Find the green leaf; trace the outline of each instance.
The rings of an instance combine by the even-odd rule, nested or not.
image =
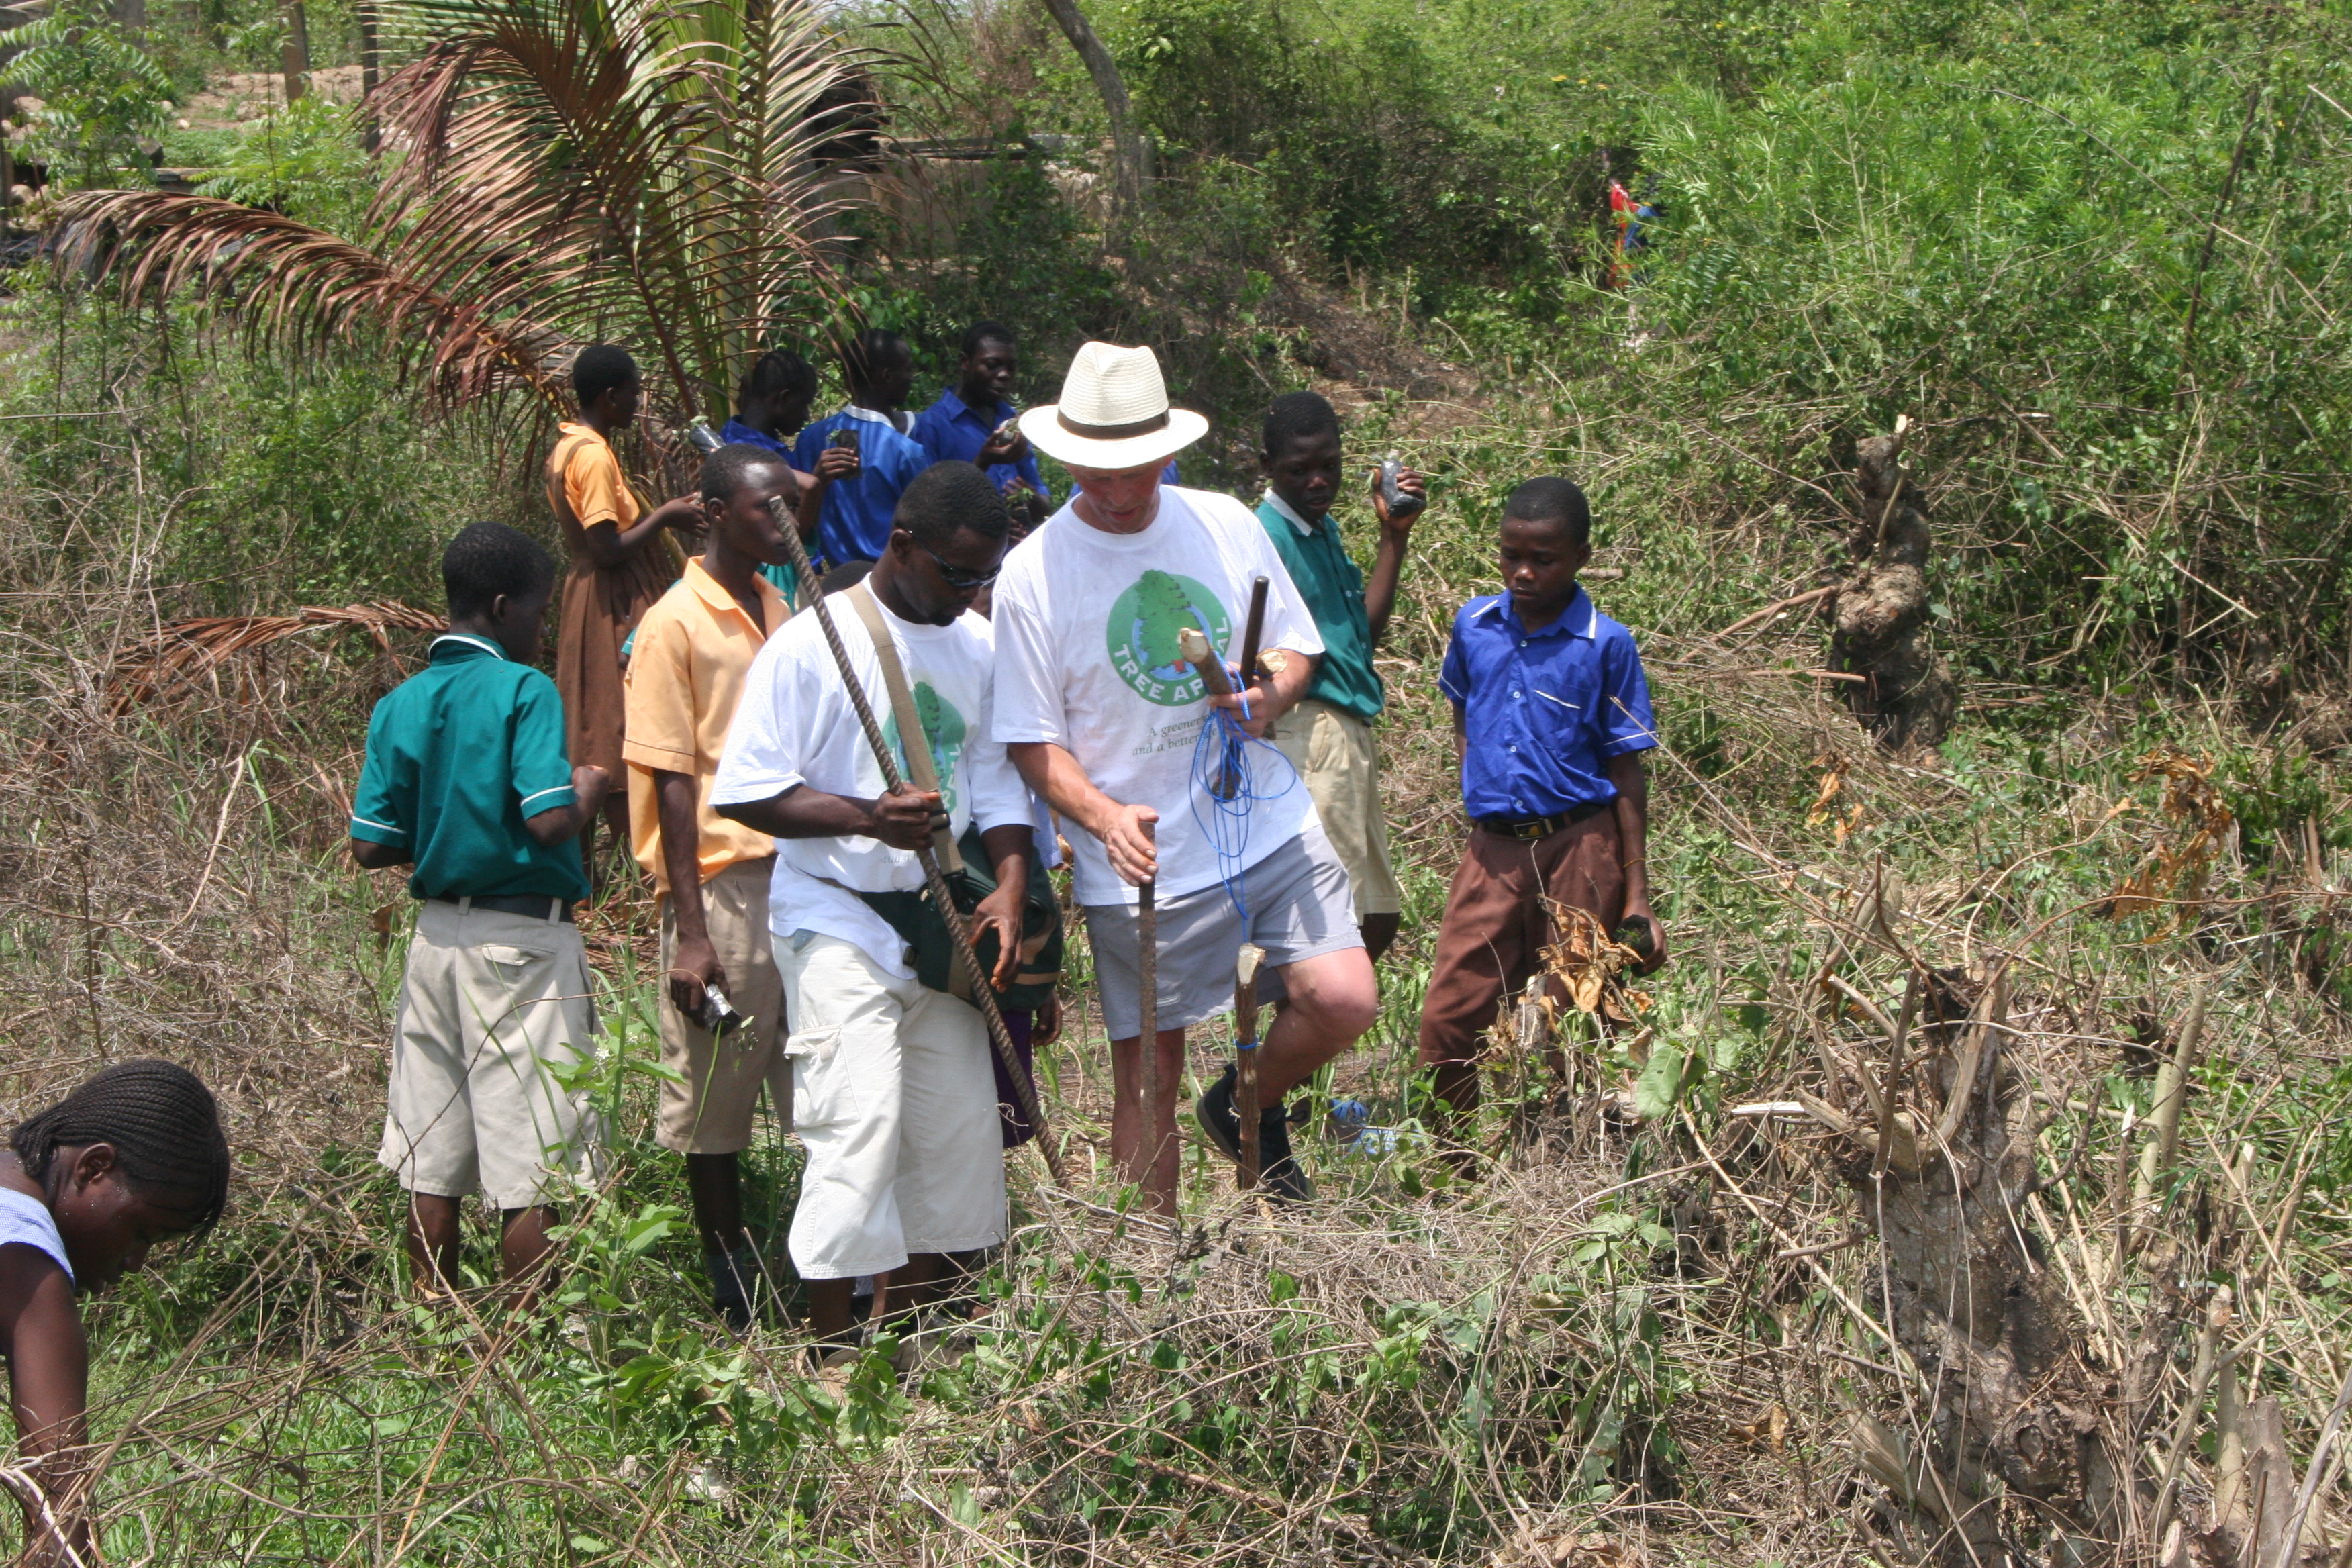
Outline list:
[[[1687,1054],[1680,1047],[1661,1043],[1654,1046],[1648,1061],[1636,1082],[1634,1090],[1636,1110],[1645,1121],[1661,1119],[1673,1110],[1684,1090]]]

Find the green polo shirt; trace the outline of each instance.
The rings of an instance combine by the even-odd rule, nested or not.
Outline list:
[[[411,850],[414,866],[409,889],[417,899],[511,896],[583,899],[590,893],[578,845],[541,846],[526,830],[525,817],[574,803],[561,699],[552,679],[534,668],[509,660],[489,641],[454,633],[435,639],[426,668],[385,696],[374,708],[350,830],[352,837]]]
[[[1384,707],[1384,683],[1375,669],[1362,574],[1342,542],[1337,522],[1328,515],[1311,528],[1269,490],[1256,511],[1316,623],[1326,647],[1305,695],[1369,721],[1377,718]]]

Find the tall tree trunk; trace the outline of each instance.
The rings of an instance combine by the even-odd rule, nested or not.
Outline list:
[[[115,0],[112,8],[115,22],[134,38],[142,42],[147,21],[147,0]]]
[[[375,0],[358,0],[356,9],[359,35],[362,95],[365,105],[365,146],[370,154],[375,153],[380,146],[381,126],[372,101],[379,82],[379,47]]]
[[[305,95],[310,58],[307,30],[307,19],[303,0],[284,0],[283,17],[285,29],[281,50],[281,65],[285,100],[290,105]]]
[[[1103,101],[1110,125],[1115,158],[1115,190],[1120,217],[1130,217],[1139,209],[1150,172],[1149,143],[1133,129],[1131,99],[1117,64],[1075,0],[1044,0],[1048,10],[1086,66]]]

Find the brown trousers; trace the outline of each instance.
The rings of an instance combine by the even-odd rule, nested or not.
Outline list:
[[[1625,886],[1614,805],[1545,838],[1528,842],[1475,828],[1450,889],[1419,1028],[1419,1059],[1423,1063],[1469,1063],[1479,1056],[1482,1036],[1494,1025],[1502,1004],[1520,994],[1539,965],[1542,950],[1559,936],[1543,899],[1587,910],[1612,932],[1622,921]]]

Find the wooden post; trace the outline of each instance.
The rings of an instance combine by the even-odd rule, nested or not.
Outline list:
[[[1235,1001],[1236,1079],[1235,1100],[1241,1152],[1237,1185],[1243,1192],[1254,1189],[1259,1182],[1262,1159],[1259,1129],[1261,1112],[1257,1061],[1258,1045],[1256,976],[1265,955],[1262,948],[1244,942],[1237,959]]]
[[[283,0],[282,10],[284,34],[281,43],[281,70],[285,100],[289,106],[305,96],[310,58],[307,30],[307,16],[302,0]]]

